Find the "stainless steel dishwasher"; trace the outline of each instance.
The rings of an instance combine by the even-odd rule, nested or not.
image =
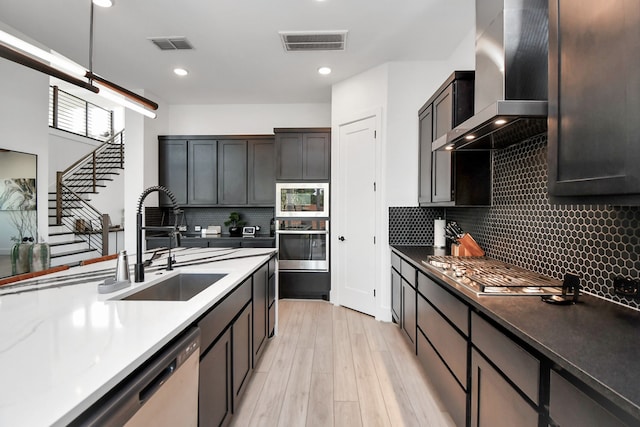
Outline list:
[[[71,425],[84,426],[126,426],[130,427],[141,426],[186,426],[198,426],[198,392],[200,329],[195,327],[188,330],[174,342],[154,356],[136,373],[122,383]]]

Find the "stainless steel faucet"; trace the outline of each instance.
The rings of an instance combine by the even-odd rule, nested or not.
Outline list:
[[[168,260],[167,266],[168,270],[172,270],[171,247],[171,239],[176,235],[178,214],[181,213],[181,209],[178,207],[176,199],[172,192],[164,186],[153,186],[143,191],[139,199],[136,217],[136,230],[137,234],[136,261],[134,272],[135,276],[135,282],[140,282],[144,281],[144,264],[142,260],[142,231],[145,229],[158,229],[158,227],[149,227],[145,228],[142,223],[142,209],[145,198],[152,192],[163,192],[169,197],[172,203],[172,207],[176,218],[176,225],[173,227],[162,227],[162,229],[168,230],[172,230],[170,237]]]

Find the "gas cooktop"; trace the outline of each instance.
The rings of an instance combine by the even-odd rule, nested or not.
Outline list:
[[[533,296],[558,295],[562,293],[562,282],[558,280],[518,267],[486,257],[431,256],[421,262],[431,269],[443,274],[455,282],[469,289],[478,295],[497,295],[504,296],[508,295],[519,296],[529,295]]]

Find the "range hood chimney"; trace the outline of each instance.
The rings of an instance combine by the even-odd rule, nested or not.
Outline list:
[[[476,36],[475,115],[449,132],[436,146],[449,149],[492,149],[501,148],[547,131],[548,67],[548,0],[476,0]]]

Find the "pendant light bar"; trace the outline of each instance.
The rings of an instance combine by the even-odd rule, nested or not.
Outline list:
[[[64,71],[72,74],[78,78],[85,77],[86,72],[85,68],[73,62],[59,56],[53,54],[20,39],[10,34],[0,30],[0,42],[6,45],[20,50],[43,60],[60,68]]]
[[[152,101],[129,90],[107,80],[89,71],[86,72],[86,77],[91,80],[98,82],[102,85],[110,89],[115,92],[119,93],[127,98],[130,98],[152,110],[158,110],[158,104]]]
[[[140,105],[129,100],[121,96],[115,92],[111,90],[106,86],[102,86],[102,82],[96,81],[96,83],[100,88],[99,95],[118,104],[131,110],[141,114],[154,120],[158,116],[152,111],[148,110],[144,108]]]
[[[62,57],[53,54],[20,39],[10,34],[0,30],[0,56],[6,59],[68,82],[102,96],[125,107],[151,118],[157,118],[156,114],[147,110],[143,106],[154,110],[158,110],[158,104],[146,98],[88,71],[83,67]],[[41,62],[22,52],[28,53],[48,63]],[[90,83],[96,81],[102,86],[102,90]],[[47,64],[55,64],[56,68]],[[88,78],[89,82],[81,79]]]
[[[99,93],[99,89],[96,87],[78,78],[72,76],[56,68],[32,58],[10,47],[0,44],[0,56],[4,58],[35,70],[63,80],[75,85],[81,87],[94,93]]]

